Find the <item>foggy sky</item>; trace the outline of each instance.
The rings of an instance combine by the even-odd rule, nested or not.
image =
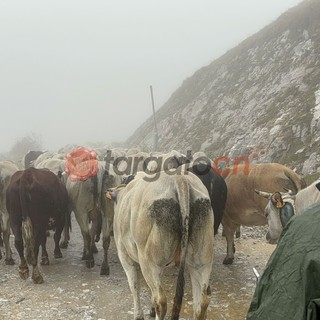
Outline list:
[[[180,85],[198,69],[210,63],[249,36],[257,32],[290,8],[298,4],[301,0],[115,0],[94,0],[90,1],[76,0],[0,0],[0,152],[8,151],[18,139],[30,133],[38,134],[46,149],[55,150],[69,143],[81,144],[100,141],[105,142],[126,140],[152,113],[149,85],[153,86],[156,110],[160,108]]]

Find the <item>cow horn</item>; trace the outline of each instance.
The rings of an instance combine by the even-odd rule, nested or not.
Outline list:
[[[255,190],[255,191],[258,195],[268,199],[272,194],[273,193],[271,193],[260,191],[256,189]]]
[[[286,192],[287,194],[292,195],[294,194],[292,190],[291,189],[283,188]],[[282,192],[281,194],[283,195]]]

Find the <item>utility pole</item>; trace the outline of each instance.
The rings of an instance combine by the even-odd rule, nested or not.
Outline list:
[[[153,89],[151,84],[150,86],[151,97],[152,103],[153,114],[154,122],[154,151],[158,151],[158,133],[156,120],[155,113],[154,99],[153,94]]]

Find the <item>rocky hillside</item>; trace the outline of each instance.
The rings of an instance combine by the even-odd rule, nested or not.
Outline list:
[[[170,98],[156,113],[159,135],[159,149],[166,151],[174,149],[184,152],[188,149],[205,152],[213,158],[226,156],[232,159],[239,156],[249,156],[251,160],[280,162],[296,168],[303,174],[320,174],[320,0],[307,0],[283,14],[277,20],[243,42],[207,66],[202,68],[183,82],[180,88],[174,92]],[[140,145],[144,148],[152,148],[153,140],[153,118],[149,118],[128,140],[128,146]]]

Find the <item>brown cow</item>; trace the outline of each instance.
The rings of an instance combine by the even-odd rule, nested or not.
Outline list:
[[[33,269],[32,274],[32,278],[35,283],[43,283],[43,278],[38,269],[38,258],[39,246],[42,245],[42,264],[49,264],[48,255],[46,248],[46,231],[48,227],[55,227],[54,239],[55,243],[54,258],[61,258],[62,256],[59,246],[62,231],[65,223],[65,219],[68,213],[68,196],[65,186],[55,174],[46,169],[29,168],[23,171],[17,171],[12,177],[6,193],[6,203],[11,227],[15,237],[15,245],[20,257],[19,275],[24,280],[28,278],[29,274],[28,264],[32,265]],[[26,246],[26,260],[24,256],[24,241]]]
[[[263,163],[256,164],[237,165],[230,169],[225,179],[228,189],[226,205],[225,211],[222,219],[222,223],[227,241],[227,254],[223,262],[225,264],[232,264],[234,259],[234,254],[235,250],[234,243],[234,234],[236,230],[240,225],[251,226],[263,225],[267,224],[267,220],[264,214],[264,210],[267,204],[267,200],[259,196],[255,193],[255,189],[262,190],[269,192],[273,192],[285,189],[289,189],[296,193],[306,185],[297,173],[285,166],[277,163]]]

